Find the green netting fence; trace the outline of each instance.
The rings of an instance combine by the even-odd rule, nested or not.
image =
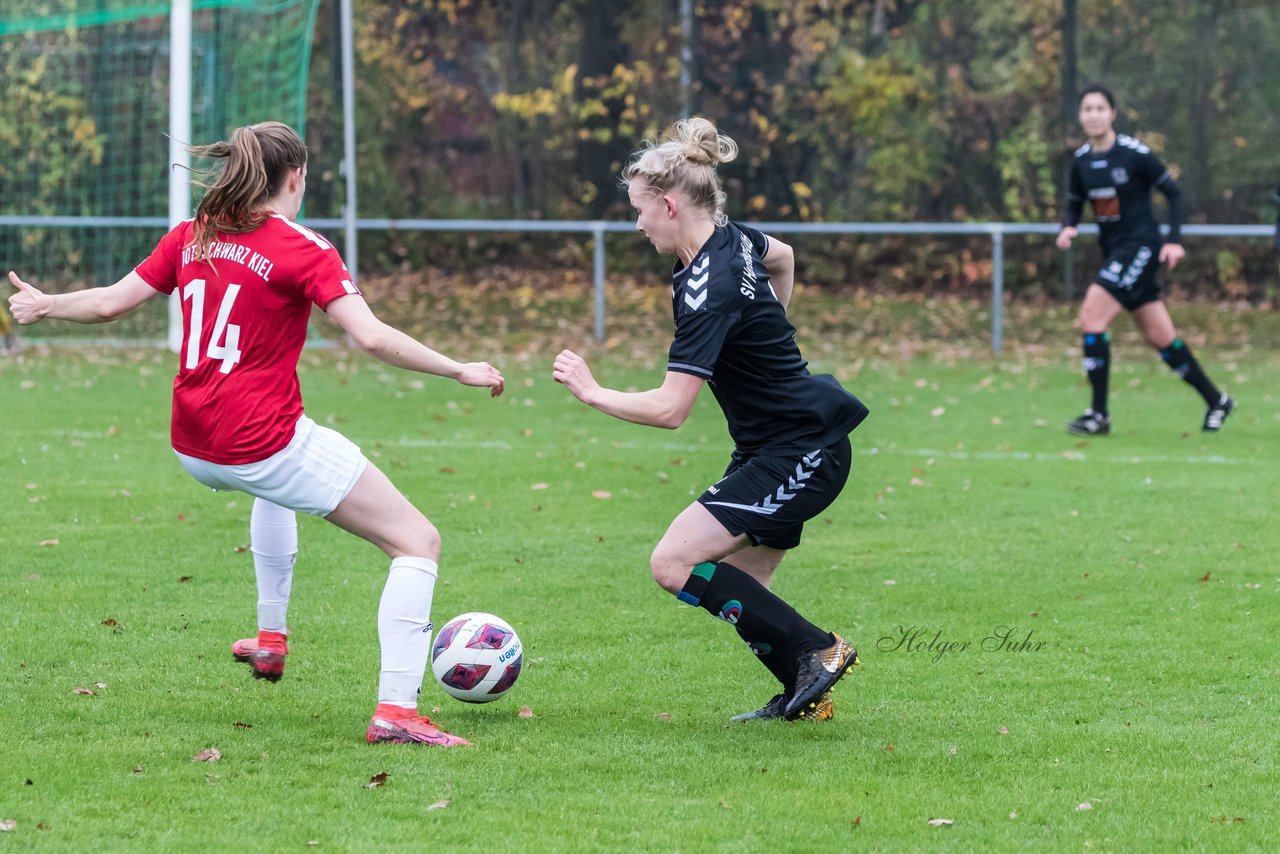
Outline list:
[[[64,287],[114,282],[145,256],[165,229],[168,207],[169,154],[168,150],[170,5],[118,0],[5,0],[0,9],[0,157],[0,264],[35,280],[49,280]],[[314,23],[320,0],[192,0],[192,141],[203,142],[224,138],[234,127],[270,118],[288,122],[303,132],[306,118],[306,89]],[[163,335],[165,319],[161,300],[146,315],[131,322],[135,330]],[[89,217],[103,218],[92,225],[40,226],[35,217]],[[115,220],[155,219],[156,225],[142,229]]]

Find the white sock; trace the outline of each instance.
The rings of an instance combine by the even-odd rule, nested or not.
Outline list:
[[[378,693],[379,702],[413,709],[417,707],[417,701],[431,647],[432,633],[430,610],[438,569],[436,561],[421,557],[399,557],[392,561],[378,612],[378,630],[381,649],[381,669]]]
[[[286,618],[291,590],[292,578],[298,547],[296,512],[260,498],[255,498],[250,521],[251,548],[253,553],[258,595],[258,625],[260,630],[284,632],[287,624]]]

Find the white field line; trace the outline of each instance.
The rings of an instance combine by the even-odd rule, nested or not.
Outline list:
[[[1255,459],[1235,459],[1221,455],[1194,455],[1184,456],[1162,455],[1095,455],[1076,450],[1058,452],[978,451],[945,450],[925,448],[855,448],[855,456],[896,456],[958,460],[1036,462],[1098,462],[1110,464],[1132,464],[1171,463],[1201,465],[1230,465],[1257,464]],[[688,452],[713,452],[719,455],[726,455],[731,451],[728,446],[659,442],[649,443],[600,441],[599,445],[606,448],[624,450],[654,450]],[[429,440],[401,437],[397,442],[382,442],[405,447],[456,448],[487,448],[503,450],[516,450],[515,446],[501,441],[477,442],[450,440]]]
[[[1221,455],[1104,455],[1075,450],[1055,452],[942,450],[927,448],[889,448],[855,448],[855,456],[881,456],[944,459],[961,461],[1034,462],[1088,462],[1137,465],[1164,463],[1195,465],[1259,465],[1263,462],[1253,458],[1237,459]],[[500,440],[421,439],[402,436],[396,439],[362,439],[357,443],[370,447],[377,445],[407,448],[470,449],[526,452],[527,446],[523,443],[519,446]],[[731,450],[728,444],[659,442],[600,442],[594,444],[607,449],[695,453],[710,452],[727,457]],[[72,430],[52,430],[46,436],[82,440],[104,440],[108,436],[103,432]],[[169,435],[156,432],[150,435],[158,440],[167,440]]]

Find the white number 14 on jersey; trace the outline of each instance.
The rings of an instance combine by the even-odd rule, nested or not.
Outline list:
[[[241,352],[238,348],[240,329],[239,325],[228,324],[229,316],[240,289],[240,285],[230,284],[227,289],[219,308],[211,338],[206,354],[207,358],[221,360],[220,373],[227,374],[241,358]],[[203,327],[204,299],[206,279],[193,279],[182,291],[182,300],[190,298],[192,303],[186,350],[185,365],[186,369],[195,369],[200,357],[200,338]]]

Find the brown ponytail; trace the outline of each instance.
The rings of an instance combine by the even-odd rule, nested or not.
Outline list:
[[[223,169],[193,170],[202,175],[217,175],[212,183],[193,182],[207,190],[196,210],[194,226],[198,258],[207,258],[210,245],[222,234],[244,233],[256,229],[266,220],[268,213],[261,207],[280,190],[290,170],[304,166],[308,160],[305,144],[290,126],[277,122],[264,122],[235,129],[229,140],[189,148],[193,155],[226,159]]]

